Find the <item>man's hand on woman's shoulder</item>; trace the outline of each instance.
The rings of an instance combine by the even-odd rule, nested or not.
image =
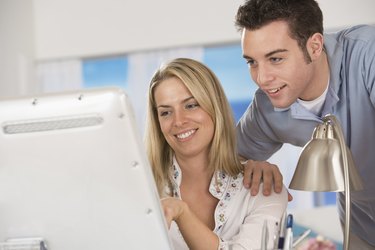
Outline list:
[[[262,181],[263,183],[263,194],[266,196],[270,195],[272,191],[272,186],[276,193],[281,193],[283,186],[283,177],[277,166],[266,161],[261,161],[248,160],[241,162],[244,166],[244,178],[243,183],[246,188],[250,189],[251,195],[256,196],[259,191],[259,186]],[[294,198],[288,193],[288,200],[290,201]]]

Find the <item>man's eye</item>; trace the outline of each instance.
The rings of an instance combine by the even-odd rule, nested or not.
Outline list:
[[[247,62],[245,63],[247,63],[249,67],[253,67],[257,65],[256,64],[255,60],[249,59],[245,61]]]
[[[275,58],[277,57],[273,58],[270,58],[270,61],[273,63],[278,63],[282,61],[284,59],[280,58]]]

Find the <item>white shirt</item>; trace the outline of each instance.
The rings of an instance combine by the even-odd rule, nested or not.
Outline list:
[[[298,98],[297,101],[299,103],[308,110],[312,112],[314,114],[318,116],[321,114],[321,111],[327,95],[328,89],[329,84],[327,82],[327,86],[324,92],[317,98],[313,100],[309,101],[305,101],[301,99]]]
[[[250,191],[242,185],[243,175],[240,174],[236,177],[232,177],[223,173],[217,172],[213,177],[209,189],[210,193],[219,200],[215,210],[215,229],[212,231],[217,234],[221,241],[219,247],[220,250],[235,249],[260,249],[261,245],[261,237],[264,220],[267,220],[269,233],[268,248],[274,247],[274,236],[278,229],[278,224],[287,206],[288,201],[286,188],[284,188],[280,194],[273,193],[269,196],[265,197],[262,193],[262,187],[257,196],[251,196]],[[189,249],[184,240],[180,232],[176,223],[172,222],[169,232],[171,239],[176,250],[185,250]],[[173,190],[173,197],[181,198],[180,189],[182,174],[181,170],[176,160],[174,158],[172,169],[173,173],[172,184],[174,185]]]

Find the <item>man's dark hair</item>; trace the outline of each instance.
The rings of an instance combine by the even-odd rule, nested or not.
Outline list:
[[[235,22],[238,29],[256,30],[274,21],[286,21],[289,27],[290,37],[296,40],[306,57],[311,61],[306,48],[307,41],[313,34],[318,33],[323,34],[323,16],[318,4],[315,0],[247,0],[244,4],[239,7],[236,17]]]

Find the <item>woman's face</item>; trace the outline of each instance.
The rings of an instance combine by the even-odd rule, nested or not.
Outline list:
[[[154,95],[160,126],[165,139],[174,151],[177,157],[194,157],[203,154],[207,157],[212,139],[214,134],[214,124],[211,118],[207,112],[203,110],[187,88],[180,79],[173,77],[163,81],[157,85],[154,91]]]

